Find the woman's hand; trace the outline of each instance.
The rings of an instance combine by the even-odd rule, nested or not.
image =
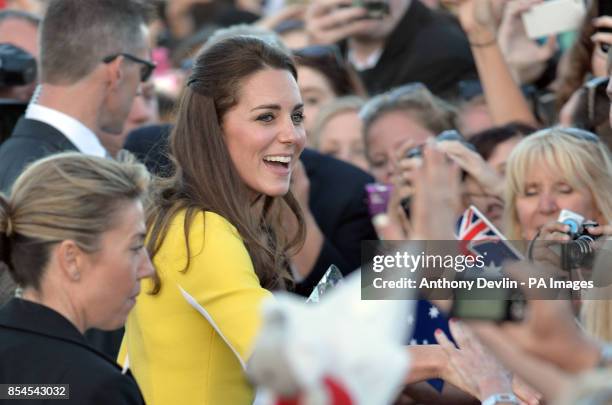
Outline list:
[[[437,143],[435,147],[444,152],[465,171],[480,184],[486,194],[495,197],[502,198],[504,190],[504,178],[499,174],[476,152],[470,149],[458,141],[443,141]]]
[[[587,229],[589,234],[595,236],[601,236],[608,237],[612,236],[612,225],[608,224],[604,224],[606,225],[600,225],[592,227],[588,227]]]
[[[501,366],[483,346],[467,327],[458,321],[451,321],[449,324],[451,332],[458,346],[458,350],[440,329],[436,331],[435,338],[447,354],[452,372],[447,373],[455,381],[448,381],[473,395],[481,401],[496,393],[512,393],[512,381],[511,374]],[[456,380],[458,376],[460,381]]]
[[[411,220],[413,227],[412,239],[419,240],[454,240],[454,228],[460,205],[460,172],[458,166],[448,159],[441,151],[437,149],[435,144],[429,143],[423,148],[423,163],[415,174],[414,183],[415,190],[411,206]]]
[[[455,9],[460,22],[463,29],[467,35],[471,44],[484,44],[496,40],[496,34],[495,19],[493,9],[490,0],[443,0],[443,3]]]
[[[540,3],[544,0],[512,0],[506,4],[502,21],[499,28],[498,34],[499,44],[502,51],[515,76],[522,83],[530,83],[538,79],[547,67],[547,63],[554,55],[557,50],[557,42],[555,36],[549,37],[545,43],[541,45],[528,37],[522,19],[522,14],[535,5]]]
[[[312,0],[310,3],[306,12],[305,24],[309,39],[312,44],[317,44],[328,45],[336,43],[358,33],[364,32],[371,25],[367,20],[362,18],[367,15],[367,10],[362,7],[354,7],[351,0]]]
[[[599,359],[599,346],[582,331],[576,322],[570,301],[566,300],[543,300],[541,291],[524,287],[522,291],[527,296],[528,304],[525,319],[520,322],[506,322],[499,325],[489,322],[471,322],[470,326],[483,343],[487,345],[503,362],[505,357],[509,357],[509,363],[514,356],[509,355],[510,352],[523,352],[538,359],[552,364],[565,372],[576,373],[587,370],[595,366]],[[526,286],[531,278],[545,277],[547,272],[542,270],[540,266],[523,262],[507,265],[506,270],[511,277]],[[526,378],[527,382],[532,383],[530,379]]]

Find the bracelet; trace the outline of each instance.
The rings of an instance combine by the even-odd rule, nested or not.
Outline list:
[[[484,405],[494,405],[500,402],[509,403],[519,405],[519,402],[516,396],[512,393],[504,393],[500,394],[494,394],[485,399],[481,404]]]
[[[470,46],[473,47],[479,48],[484,47],[488,47],[497,44],[497,39],[495,36],[493,39],[487,42],[479,43],[477,43],[469,42]]]

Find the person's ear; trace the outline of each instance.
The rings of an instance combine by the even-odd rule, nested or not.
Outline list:
[[[84,267],[86,258],[84,253],[73,240],[64,240],[56,247],[56,252],[58,263],[65,277],[70,280],[76,282],[80,281]]]
[[[106,77],[108,84],[109,82],[109,87],[114,88],[119,86],[122,81],[123,77],[123,72],[121,68],[122,62],[123,64],[124,57],[120,55],[110,62],[106,64]]]

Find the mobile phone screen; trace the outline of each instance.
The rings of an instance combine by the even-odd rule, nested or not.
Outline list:
[[[598,16],[608,16],[612,17],[612,1],[608,0],[599,0],[598,5]],[[598,30],[604,32],[612,32],[612,29],[608,28],[602,28]]]

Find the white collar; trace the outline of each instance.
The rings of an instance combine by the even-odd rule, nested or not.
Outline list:
[[[80,122],[72,117],[54,109],[37,104],[30,103],[25,114],[26,118],[43,122],[53,127],[63,134],[81,152],[85,154],[101,157],[107,157],[108,153],[99,140],[95,133]]]
[[[361,62],[356,60],[353,50],[349,48],[347,55],[347,59],[353,66],[359,72],[373,68],[376,66],[382,55],[384,47],[382,47],[376,50],[369,55],[365,61]]]

